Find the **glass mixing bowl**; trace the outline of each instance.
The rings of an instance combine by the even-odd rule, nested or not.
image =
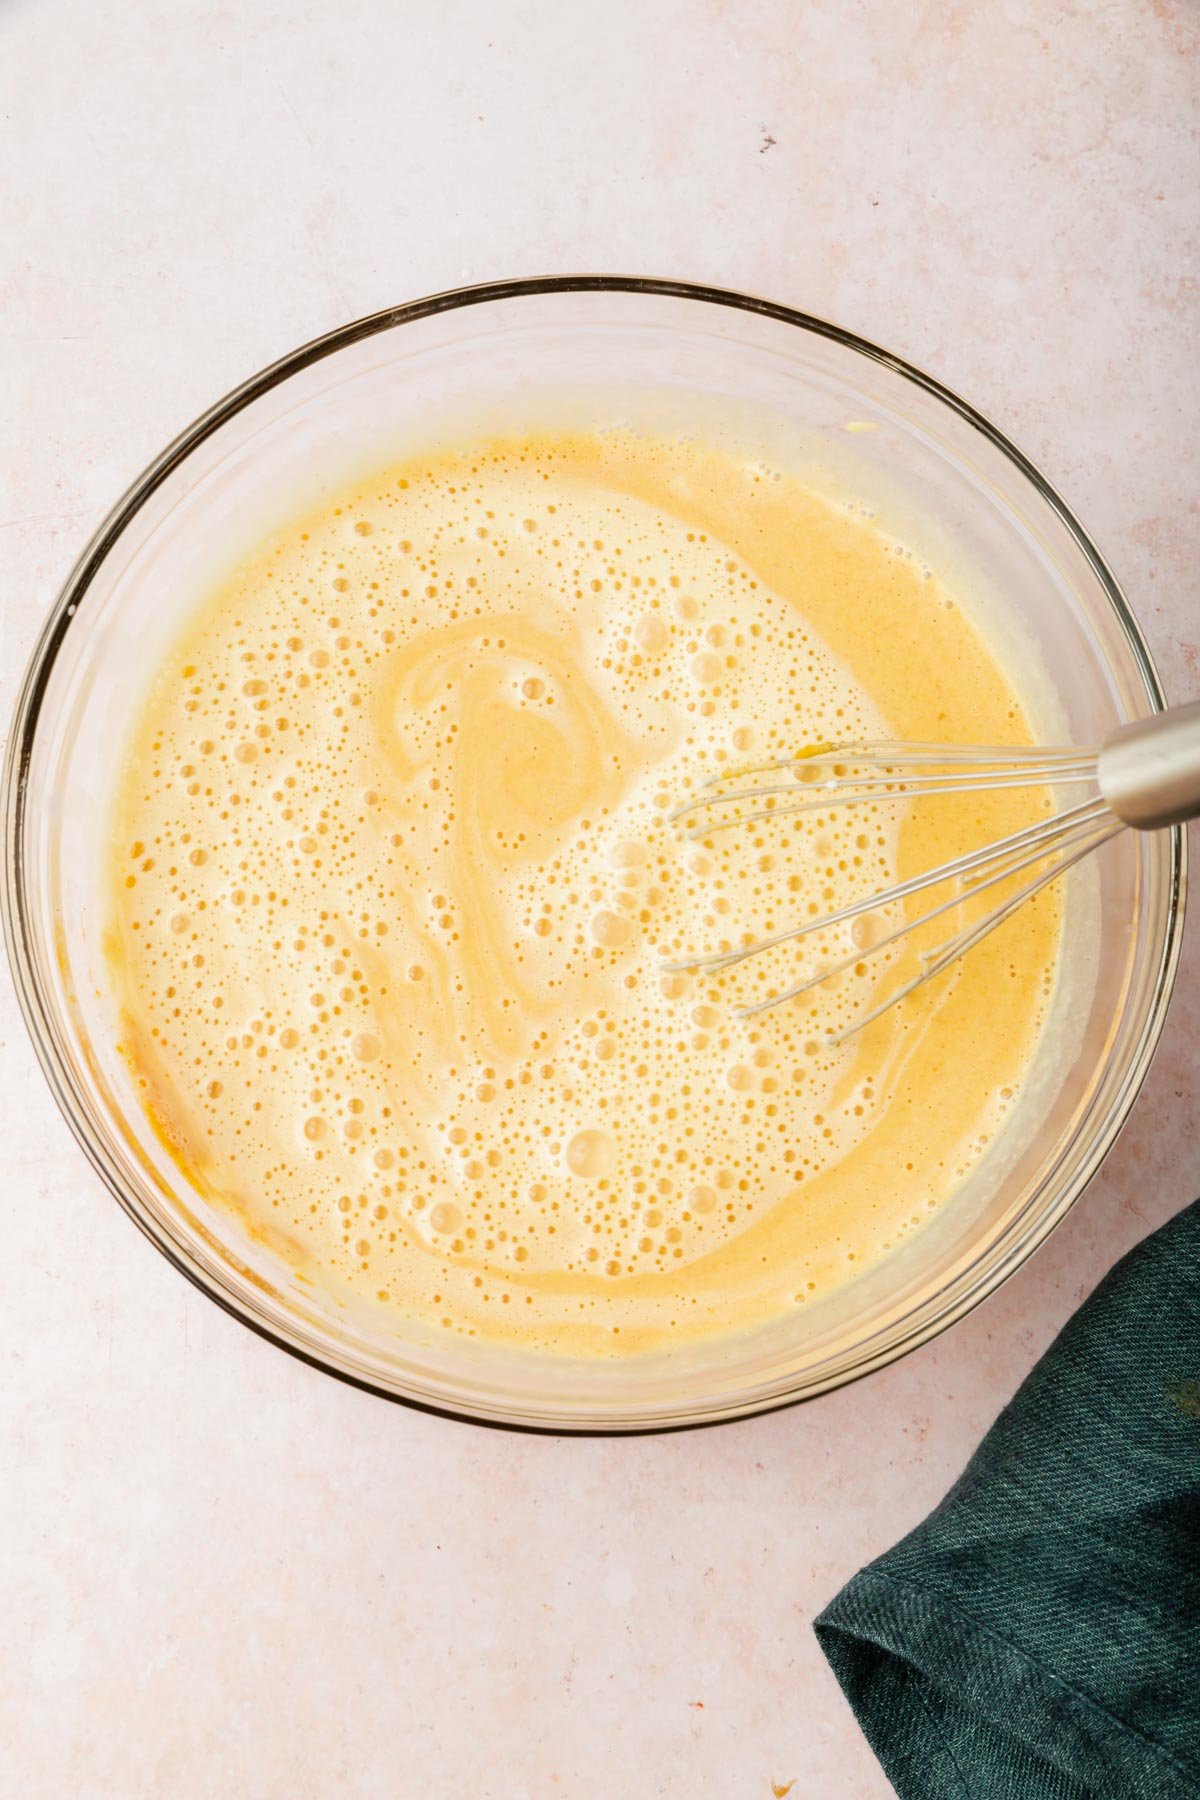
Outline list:
[[[667,1354],[589,1363],[431,1338],[324,1299],[194,1193],[149,1126],[122,1058],[104,961],[104,857],[110,795],[128,727],[153,667],[210,581],[272,528],[364,467],[481,426],[513,433],[551,420],[726,431],[763,456],[802,456],[818,478],[872,492],[936,566],[968,570],[1043,734],[1085,744],[1164,701],[1143,637],[1114,579],[1081,527],[1037,471],[985,419],[925,375],[834,326],[747,296],[662,281],[582,276],[515,282],[455,291],[361,319],[288,355],[218,403],[163,452],[117,505],[80,557],[47,619],[19,696],[4,775],[4,928],[22,1007],[54,1094],[95,1168],[137,1224],[181,1271],[247,1325],[323,1368],[381,1393],[477,1420],[559,1430],[639,1430],[720,1420],[812,1395],[886,1364],[960,1318],[1027,1258],[1077,1198],[1128,1114],[1162,1026],[1180,943],[1185,857],[1183,833],[1124,834],[1067,885],[1064,963],[1042,1047],[1005,1130],[955,1197],[887,1258],[793,1318]]]

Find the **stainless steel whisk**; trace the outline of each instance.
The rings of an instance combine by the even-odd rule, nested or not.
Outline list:
[[[690,819],[687,836],[699,840],[735,828],[841,806],[998,789],[1077,786],[1096,790],[1049,818],[834,911],[734,948],[683,958],[664,966],[672,972],[720,972],[757,955],[906,900],[919,893],[951,882],[957,891],[854,953],[739,1011],[744,1019],[785,1003],[878,953],[964,902],[964,889],[976,894],[1025,875],[1029,877],[982,916],[933,949],[920,952],[921,971],[832,1040],[842,1042],[961,958],[1035,894],[1127,827],[1150,831],[1200,816],[1200,700],[1122,726],[1096,748],[1015,748],[906,743],[818,744],[793,756],[722,771],[667,816],[670,821]]]

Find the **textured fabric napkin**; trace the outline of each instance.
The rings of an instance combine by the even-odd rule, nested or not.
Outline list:
[[[901,1800],[1179,1800],[1200,1795],[1200,1200],[1122,1259],[1074,1316],[1006,1408],[945,1500],[916,1531],[850,1581],[815,1623],[819,1641]]]

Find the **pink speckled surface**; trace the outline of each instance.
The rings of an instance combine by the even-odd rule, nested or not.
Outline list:
[[[890,0],[611,0],[605,7],[548,1],[148,1],[111,9],[76,0],[0,3],[0,406],[0,700],[5,715],[37,626],[77,548],[119,490],[182,423],[254,367],[348,316],[461,281],[561,269],[642,270],[751,289],[840,321],[930,368],[1012,432],[1095,531],[1142,617],[1173,697],[1200,694],[1197,13],[1190,0],[892,4]],[[716,1431],[640,1441],[561,1441],[493,1434],[406,1412],[341,1387],[263,1344],[190,1289],[133,1230],[86,1168],[37,1071],[6,980],[0,988],[0,1080],[9,1121],[0,1335],[0,1793],[94,1800],[470,1795],[495,1800],[763,1797],[794,1776],[796,1800],[873,1800],[890,1792],[817,1650],[809,1621],[841,1582],[930,1508],[1060,1323],[1118,1254],[1200,1191],[1200,913],[1194,913],[1175,1002],[1154,1068],[1118,1146],[1063,1229],[1005,1289],[954,1331],[895,1368],[807,1407]]]

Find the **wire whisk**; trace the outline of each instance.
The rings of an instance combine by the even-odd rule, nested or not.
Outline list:
[[[952,893],[847,956],[737,1011],[746,1019],[791,1001],[886,950],[964,903],[965,897],[1017,881],[988,911],[937,945],[919,952],[920,971],[830,1040],[841,1043],[958,961],[1041,890],[1128,827],[1151,831],[1200,816],[1200,700],[1123,726],[1094,748],[1025,748],[902,743],[816,744],[792,755],[721,772],[666,816],[694,839],[837,807],[1019,788],[1092,789],[1048,818],[835,910],[733,948],[698,954],[665,964],[666,971],[719,973],[766,952],[869,914],[891,911],[918,894],[952,883]]]

